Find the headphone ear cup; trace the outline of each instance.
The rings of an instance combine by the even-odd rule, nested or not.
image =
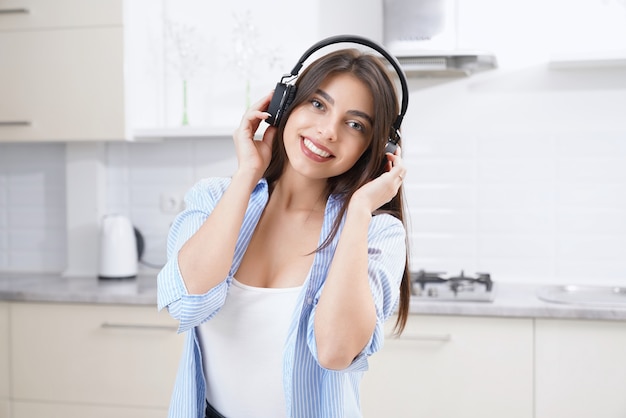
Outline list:
[[[267,111],[270,115],[265,121],[272,126],[278,126],[284,112],[289,108],[295,97],[296,87],[293,85],[282,83],[277,83],[274,93],[270,101]]]
[[[391,139],[389,139],[385,147],[385,155],[388,153],[394,154],[397,148],[397,144]]]

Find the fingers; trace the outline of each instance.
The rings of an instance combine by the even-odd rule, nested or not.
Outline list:
[[[252,137],[258,128],[261,121],[266,120],[270,115],[266,111],[272,96],[273,92],[270,93],[253,104],[243,115],[237,131],[242,132],[240,131],[246,132],[248,136]]]
[[[394,153],[387,153],[387,157],[389,161],[389,167],[388,171],[390,175],[400,183],[404,180],[406,173],[406,167],[403,159],[401,156],[402,151],[400,146],[398,145]]]
[[[276,135],[277,129],[276,127],[268,126],[264,132],[262,141],[268,144],[271,150],[271,148]]]

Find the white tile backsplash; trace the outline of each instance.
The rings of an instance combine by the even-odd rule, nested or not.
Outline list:
[[[579,210],[581,209],[626,211],[626,183],[614,183],[607,178],[607,183],[602,182],[598,183],[589,182],[583,183],[559,183],[556,188],[555,197],[556,203],[560,209],[567,210]]]
[[[554,257],[555,253],[555,248],[554,246],[555,238],[554,234],[543,232],[531,233],[525,232],[498,234],[484,233],[481,231],[478,236],[477,251],[481,257],[492,258],[507,258],[512,259],[518,257],[521,259],[534,258],[547,258]]]
[[[65,265],[66,241],[65,164],[65,148],[64,144],[0,144],[0,270],[13,271],[61,271]]]
[[[586,284],[603,283],[623,286],[625,284],[624,273],[626,270],[626,259],[623,255],[620,259],[595,259],[592,257],[587,256],[583,258],[574,258],[570,257],[557,259],[555,276],[560,278],[560,282],[565,283]]]
[[[556,228],[559,233],[563,235],[568,234],[580,234],[584,235],[593,234],[613,234],[617,236],[626,236],[626,210],[619,210],[607,208],[594,209],[577,208],[573,209],[565,209],[559,210],[556,216]]]
[[[404,182],[406,199],[407,203],[411,209],[440,209],[467,210],[476,208],[476,190],[474,185],[435,184],[429,185],[412,184],[413,180],[411,174],[407,173],[406,181]]]
[[[525,210],[515,209],[505,210],[489,209],[479,210],[476,214],[476,229],[482,234],[499,234],[503,235],[508,234],[537,234],[556,233],[556,228],[555,219],[558,219],[552,211],[547,211],[540,208]]]
[[[559,138],[556,142],[557,151],[561,158],[614,158],[618,156],[626,155],[626,147],[625,134],[622,132],[612,132],[608,131],[599,133],[591,132],[572,132],[566,137]]]
[[[471,209],[422,209],[410,208],[407,218],[412,229],[427,234],[434,234],[439,233],[448,234],[452,233],[463,234],[475,234],[477,226],[477,219],[475,211]]]
[[[108,144],[106,153],[107,179],[107,213],[113,212],[126,214],[141,232],[145,239],[144,261],[152,265],[161,265],[166,261],[165,247],[167,234],[176,213],[165,213],[161,210],[160,203],[163,195],[170,195],[182,200],[188,189],[200,178],[212,176],[230,176],[236,167],[236,161],[232,139],[212,139],[210,140],[175,140],[153,143],[122,143]],[[154,270],[143,264],[143,269]]]

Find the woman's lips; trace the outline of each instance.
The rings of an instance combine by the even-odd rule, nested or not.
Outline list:
[[[316,161],[323,162],[328,160],[334,157],[327,149],[305,137],[301,142],[301,147],[305,155],[312,159]]]

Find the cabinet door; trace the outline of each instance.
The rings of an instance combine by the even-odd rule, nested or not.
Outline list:
[[[596,417],[609,418],[626,418],[626,364],[623,360],[626,352],[626,322],[557,320],[545,320],[537,319],[536,324],[536,418],[552,418],[557,417],[580,418]]]
[[[364,417],[384,417],[473,418],[477,417],[486,418],[529,418],[533,416],[533,324],[531,319],[425,316],[410,316],[406,329],[400,338],[388,337],[382,350],[371,357],[370,366],[363,379],[361,401]]]
[[[163,408],[143,408],[97,405],[71,404],[64,404],[40,402],[23,402],[20,401],[12,403],[12,418],[31,418],[35,417],[56,418],[159,418],[166,418],[167,414],[167,409]]]
[[[9,416],[8,408],[9,390],[9,319],[9,310],[8,303],[0,302],[0,418],[8,418]]]
[[[100,25],[121,25],[123,21],[122,10],[122,0],[91,0],[87,2],[83,0],[0,0],[0,30],[27,30],[39,28],[61,28]]]
[[[154,307],[98,305],[13,303],[11,307],[11,328],[12,378],[13,400],[18,401],[31,401],[124,407],[168,408],[184,336],[175,333],[176,322],[165,312],[158,313]]]
[[[0,141],[52,140],[56,141],[93,139],[98,140],[123,139],[125,134],[123,56],[123,28],[106,27],[104,28],[74,29],[69,30],[0,32],[0,49],[2,56],[0,73]]]

